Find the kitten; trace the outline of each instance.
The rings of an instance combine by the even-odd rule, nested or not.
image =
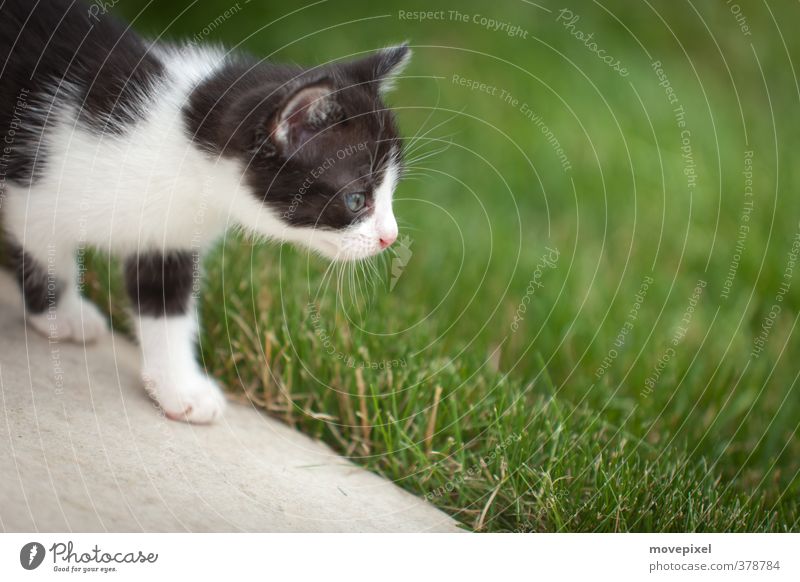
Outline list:
[[[80,295],[75,251],[89,245],[124,256],[126,286],[135,310],[135,327],[143,357],[142,375],[146,388],[170,418],[200,423],[213,421],[224,409],[222,392],[197,364],[194,349],[198,327],[193,298],[200,255],[232,225],[272,239],[297,243],[333,260],[358,260],[378,253],[396,240],[397,226],[392,210],[392,194],[401,172],[401,143],[393,115],[380,98],[411,56],[407,44],[386,49],[356,61],[309,68],[273,64],[212,48],[174,46],[142,40],[125,24],[71,0],[6,0],[0,3],[0,190],[3,224],[17,269],[29,325],[56,340],[92,341],[108,331],[104,316]]]

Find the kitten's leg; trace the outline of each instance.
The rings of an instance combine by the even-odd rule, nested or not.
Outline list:
[[[105,334],[108,330],[106,319],[93,304],[81,296],[78,287],[78,274],[72,246],[50,244],[41,249],[25,248],[10,240],[9,246],[19,285],[23,295],[27,322],[35,329],[52,340],[72,340],[78,342],[90,342]]]
[[[196,361],[194,350],[198,329],[196,311],[193,306],[192,289],[195,278],[195,255],[189,252],[170,252],[166,254],[153,253],[130,258],[126,263],[125,272],[127,288],[132,300],[143,358],[142,374],[146,389],[157,401],[170,419],[202,423],[211,422],[221,415],[225,402],[222,393],[215,383],[207,377]]]

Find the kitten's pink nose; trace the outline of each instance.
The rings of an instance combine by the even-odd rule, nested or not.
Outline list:
[[[379,239],[379,243],[381,250],[385,249],[392,245],[398,237],[398,226],[396,221],[391,213],[387,213],[377,219],[377,224],[376,233]]]
[[[381,235],[379,241],[381,249],[385,249],[392,245],[395,241],[397,237],[397,233],[390,233]]]

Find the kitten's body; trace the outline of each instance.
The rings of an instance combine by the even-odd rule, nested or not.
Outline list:
[[[391,197],[398,175],[400,147],[391,113],[380,104],[379,85],[404,63],[409,52],[402,46],[358,62],[310,70],[268,64],[247,58],[227,56],[221,49],[148,45],[108,15],[95,21],[87,7],[62,0],[49,0],[44,7],[22,0],[8,0],[0,6],[0,133],[0,181],[3,225],[13,250],[30,323],[40,332],[62,339],[90,340],[105,332],[105,319],[79,295],[75,250],[88,245],[126,257],[126,282],[135,307],[146,385],[168,415],[198,422],[212,421],[224,407],[221,393],[197,366],[192,350],[197,326],[191,302],[199,255],[234,224],[275,239],[300,243],[333,258],[358,259],[380,251],[397,237],[396,223],[391,211]],[[311,172],[331,156],[337,163],[320,174]],[[315,176],[301,196],[297,192],[310,173]]]

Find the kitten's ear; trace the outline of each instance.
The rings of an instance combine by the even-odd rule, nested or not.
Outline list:
[[[283,149],[289,148],[294,149],[299,147],[321,130],[333,123],[340,120],[342,116],[342,110],[336,100],[332,86],[328,81],[320,81],[301,87],[288,97],[277,115],[273,135],[274,142]]]
[[[394,80],[400,74],[410,61],[412,53],[407,42],[383,49],[365,58],[349,63],[345,66],[349,73],[359,81],[377,87],[378,92],[382,94],[391,90],[394,86]]]

